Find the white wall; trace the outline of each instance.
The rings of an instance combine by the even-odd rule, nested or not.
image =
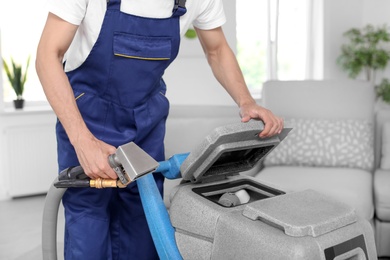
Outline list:
[[[347,74],[341,70],[339,66],[336,63],[337,58],[340,54],[340,48],[344,41],[343,33],[353,27],[361,27],[363,23],[363,2],[366,0],[324,0],[324,75],[323,73],[325,79],[346,78]]]
[[[368,24],[376,26],[385,24],[390,25],[390,1],[386,0],[323,0],[324,2],[324,78],[330,79],[335,78],[347,78],[347,74],[336,64],[336,60],[340,53],[340,47],[346,41],[342,34],[353,27],[357,28],[361,28]],[[390,69],[387,69],[383,75],[390,78]]]
[[[390,2],[387,0],[362,0],[363,4],[363,21],[365,24],[368,23],[379,25],[381,25],[385,24],[390,25],[390,14],[389,16],[390,8]]]
[[[363,23],[366,24],[371,24],[379,26],[385,25],[390,26],[390,1],[386,0],[363,0]],[[382,74],[377,74],[377,81],[380,81],[381,76],[385,77],[390,78],[390,63],[388,67]]]

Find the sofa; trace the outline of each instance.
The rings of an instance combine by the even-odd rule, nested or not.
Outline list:
[[[368,82],[351,80],[325,80],[321,81],[269,81],[264,84],[263,89],[262,101],[264,106],[285,119],[285,126],[294,128],[287,138],[271,153],[263,161],[262,168],[254,177],[261,182],[276,186],[287,192],[313,189],[330,196],[353,207],[359,216],[371,222],[375,232],[378,256],[390,256],[390,172],[381,168],[382,152],[382,134],[386,119],[385,113],[375,111],[375,95],[373,87]]]
[[[388,105],[383,110],[379,109],[376,114],[376,134],[375,147],[376,145],[375,154],[377,159],[376,169],[374,173],[374,189],[375,211],[375,233],[378,252],[380,256],[390,256],[390,106]]]
[[[243,174],[251,175],[259,181],[288,192],[303,190],[310,188],[333,197],[354,207],[358,215],[371,223],[375,232],[378,256],[390,256],[390,109],[375,110],[375,96],[372,86],[365,82],[350,80],[326,80],[322,81],[269,81],[264,84],[261,104],[284,118],[286,126],[294,128],[285,140],[254,169]],[[171,107],[165,141],[166,158],[176,154],[190,152],[214,129],[219,126],[240,122],[237,106],[193,106],[177,105]],[[165,180],[164,201],[169,209],[170,203],[169,196],[181,180]]]

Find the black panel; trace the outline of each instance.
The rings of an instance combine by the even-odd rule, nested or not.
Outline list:
[[[326,260],[332,260],[336,257],[343,254],[348,252],[356,248],[361,248],[365,254],[367,260],[368,258],[367,249],[366,247],[365,240],[363,235],[361,235],[344,242],[328,248],[324,250]]]
[[[260,159],[262,159],[275,145],[271,145],[269,146],[259,147],[240,150],[232,151],[227,151],[222,153],[213,164],[203,175],[203,177],[212,176],[223,175],[227,175],[235,173],[242,172],[252,169]]]
[[[245,188],[248,193],[250,193],[250,197],[251,199],[248,203],[259,200],[265,199],[271,197],[271,196],[265,194],[260,192],[256,192],[256,189],[263,191],[274,196],[285,194],[285,192],[281,191],[265,185],[253,181],[247,180],[238,180],[221,184],[213,185],[206,186],[197,188],[193,188],[192,191],[201,196],[221,206],[223,206],[217,202],[221,196],[225,190],[234,189],[235,187],[239,187],[247,185],[249,187],[254,187],[254,189]],[[204,195],[211,192],[215,195]],[[222,193],[218,193],[219,190]]]

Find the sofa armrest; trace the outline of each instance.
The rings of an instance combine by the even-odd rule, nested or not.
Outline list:
[[[375,129],[376,127],[375,134],[375,161],[376,168],[380,168],[382,156],[383,135],[383,127],[386,122],[390,122],[390,109],[381,109],[383,110],[378,110],[376,116],[376,120]]]
[[[374,174],[374,184],[375,204],[376,218],[380,219],[381,221],[388,222],[390,221],[390,188],[389,190],[390,184],[390,170],[377,169]]]

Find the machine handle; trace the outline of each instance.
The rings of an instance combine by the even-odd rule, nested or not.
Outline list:
[[[58,177],[59,182],[60,181],[65,180],[79,180],[88,179],[88,177],[84,172],[83,168],[80,166],[76,166],[74,167],[70,167],[65,169],[61,171]]]
[[[63,170],[59,175],[57,181],[54,182],[54,186],[57,188],[71,188],[69,187],[78,188],[84,188],[88,187],[101,189],[102,188],[123,188],[127,186],[122,184],[119,180],[109,179],[102,179],[100,178],[93,180],[88,177],[81,166],[77,166],[75,167],[70,167]]]
[[[77,166],[75,167],[71,167],[67,168],[60,172],[58,176],[57,181],[54,182],[54,186],[57,188],[63,188],[74,187],[81,188],[86,187],[90,187],[90,183],[89,185],[90,180],[86,174],[85,175],[84,171],[81,166]]]

